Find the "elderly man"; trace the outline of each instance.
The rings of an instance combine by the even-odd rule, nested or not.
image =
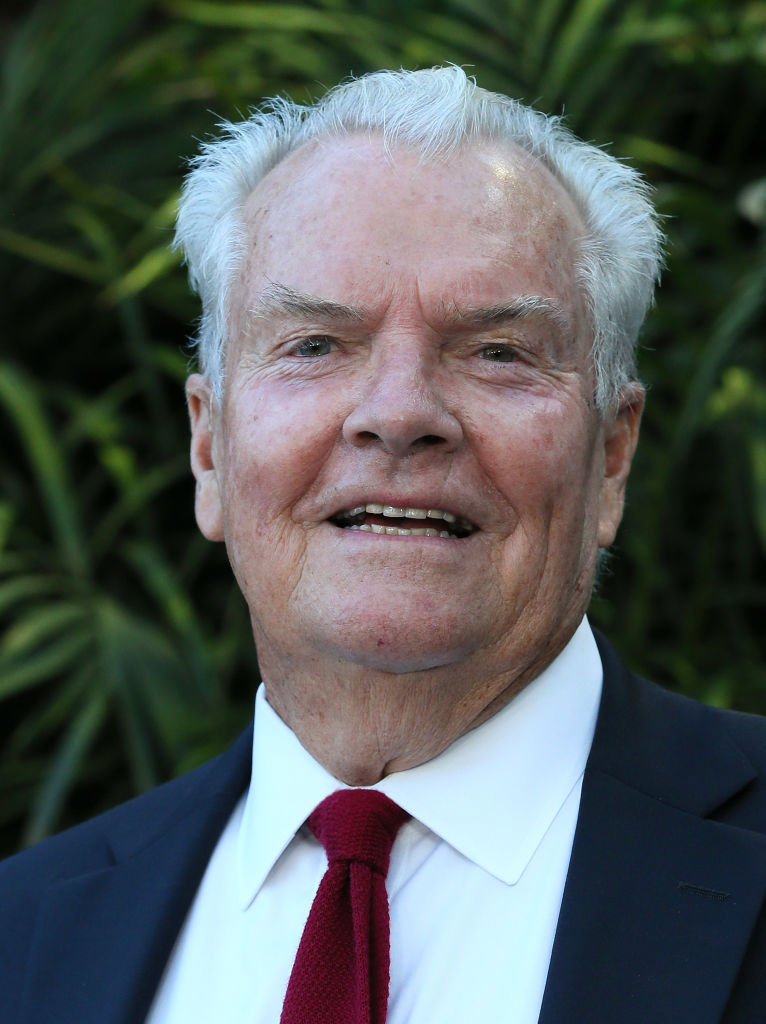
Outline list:
[[[598,560],[617,531],[644,400],[631,353],[658,274],[660,236],[645,188],[635,172],[531,109],[480,89],[453,67],[420,72],[380,73],[340,86],[307,110],[279,100],[205,147],[187,180],[177,234],[203,302],[199,373],[188,378],[197,520],[206,538],[224,543],[250,615],[264,681],[256,698],[254,730],[218,761],[7,863],[0,877],[4,901],[1,1024],[246,1022],[602,1024],[749,1022],[765,1019],[766,730],[762,721],[696,706],[633,677],[584,619]]]

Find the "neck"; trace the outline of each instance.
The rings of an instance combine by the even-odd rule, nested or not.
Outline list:
[[[446,666],[410,672],[392,672],[332,659],[303,659],[259,647],[259,659],[266,685],[269,703],[313,757],[338,779],[351,786],[370,786],[387,775],[429,761],[462,735],[497,713],[551,662],[565,646],[568,636],[552,642],[550,637],[536,650],[509,662],[500,669],[491,664],[474,664],[471,658]]]

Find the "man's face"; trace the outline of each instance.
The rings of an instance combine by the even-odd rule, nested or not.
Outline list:
[[[594,408],[590,337],[574,273],[582,222],[570,198],[550,174],[512,147],[488,144],[462,151],[445,163],[425,162],[404,148],[387,155],[377,139],[353,138],[308,144],[284,161],[255,189],[246,207],[247,253],[234,289],[225,389],[220,408],[211,402],[204,378],[189,379],[198,521],[207,538],[223,539],[250,612],[264,674],[287,651],[399,673],[462,663],[479,678],[523,670],[558,650],[573,632],[588,603],[598,546],[611,543],[621,515],[622,497],[640,417],[640,396],[602,423]]]

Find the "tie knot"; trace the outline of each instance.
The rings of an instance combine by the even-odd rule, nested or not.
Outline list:
[[[350,789],[335,792],[321,802],[308,819],[309,827],[325,848],[329,863],[342,860],[362,862],[383,875],[387,874],[392,845],[401,826],[410,816],[388,797],[376,790]]]

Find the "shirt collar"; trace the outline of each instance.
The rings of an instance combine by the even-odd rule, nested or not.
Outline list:
[[[493,717],[463,736],[429,762],[388,776],[371,788],[382,791],[451,846],[508,885],[517,882],[565,800],[583,774],[592,741],[601,692],[602,666],[588,621],[584,619],[565,648],[543,672]],[[242,906],[247,906],[315,806],[331,793],[346,786],[323,768],[301,745],[296,736],[271,708],[262,685],[256,695],[252,775],[238,839],[238,874]]]

